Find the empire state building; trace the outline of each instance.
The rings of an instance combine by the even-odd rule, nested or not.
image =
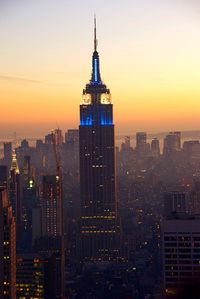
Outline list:
[[[111,96],[110,91],[105,84],[101,81],[99,55],[97,51],[96,26],[96,20],[95,18],[94,35],[94,50],[92,58],[92,74],[91,79],[83,91],[83,102],[80,106],[80,124],[79,128],[80,152],[80,185],[81,207],[80,232],[80,257],[81,261],[112,261],[117,259],[119,252],[119,230],[117,212],[116,192],[115,171],[115,148],[114,135],[113,112],[113,106],[111,102]]]

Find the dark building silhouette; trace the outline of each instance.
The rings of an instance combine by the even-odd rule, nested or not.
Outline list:
[[[55,237],[61,235],[61,223],[60,214],[61,214],[60,210],[61,208],[59,198],[59,188],[60,186],[59,181],[59,177],[55,175],[46,175],[48,176],[43,176],[43,191],[41,200],[42,214],[42,235],[45,236]]]
[[[55,175],[47,175],[43,176],[43,180],[42,195],[40,200],[41,210],[41,214],[40,212],[39,205],[32,209],[32,220],[33,226],[32,235],[34,243],[34,251],[50,258],[53,264],[52,265],[51,273],[54,278],[52,282],[53,289],[50,296],[46,298],[52,299],[55,298],[59,299],[63,298],[64,287],[63,285],[64,271],[63,257],[64,251],[62,239],[61,207],[61,202],[59,197],[60,187],[59,177]],[[40,217],[41,217],[42,228],[40,232]]]
[[[156,157],[160,155],[160,149],[159,140],[157,138],[153,138],[151,142],[151,151],[152,155]]]
[[[151,144],[147,143],[147,133],[145,132],[137,132],[136,135],[136,153],[138,158],[141,158],[147,156],[150,152],[150,145]]]
[[[99,56],[97,51],[96,28],[96,24],[95,27],[94,50],[92,60],[92,78],[83,91],[83,104],[80,105],[80,121],[79,132],[80,154],[80,181],[81,203],[80,240],[81,240],[80,253],[80,257],[82,261],[111,260],[116,259],[118,253],[119,243],[117,239],[118,234],[117,217],[117,207],[115,185],[115,150],[114,135],[113,112],[113,107],[111,100],[110,90],[106,86],[101,80],[99,64]]]
[[[0,189],[0,298],[5,299],[16,299],[15,281],[16,283],[16,235],[15,222],[14,218],[12,214],[12,208],[9,202],[8,197],[7,190],[3,189]]]
[[[196,182],[195,182],[193,187],[191,191],[189,192],[188,201],[188,205],[189,211],[192,215],[193,214],[199,215],[200,213],[200,182],[198,181]]]
[[[39,202],[38,189],[36,185],[34,177],[30,177],[26,183],[26,186],[23,187],[23,209],[24,229],[24,239],[25,247],[29,249],[30,251],[32,244],[33,240],[37,234],[36,230],[39,225],[40,229],[40,233],[41,231],[41,209],[39,206]],[[37,224],[35,221],[36,214],[38,211],[39,213],[40,218],[38,219],[37,217]],[[33,230],[34,232],[34,238],[33,235]]]
[[[69,143],[77,145],[79,144],[79,130],[77,129],[69,129],[65,134],[65,143]]]
[[[137,132],[136,135],[136,148],[139,146],[143,145],[147,143],[147,133],[145,132]]]
[[[4,188],[7,189],[8,187],[8,169],[6,165],[0,165],[0,188]]]
[[[177,131],[175,132],[170,132],[164,139],[163,153],[166,157],[167,156],[181,150],[181,132]]]
[[[125,136],[124,141],[121,145],[121,148],[120,153],[116,148],[116,159],[118,163],[117,166],[118,167],[117,171],[118,175],[120,174],[127,175],[131,174],[133,169],[133,162],[135,157],[133,148],[131,147],[130,136]]]
[[[12,157],[12,144],[11,142],[7,142],[5,143],[4,144],[4,161],[5,165],[6,165],[10,168]]]
[[[194,162],[195,163],[199,161],[200,157],[200,144],[199,140],[192,140],[188,141],[185,141],[183,144],[183,152],[187,160],[188,158],[190,162]]]
[[[185,214],[188,212],[187,201],[187,196],[186,192],[174,191],[170,191],[172,192],[166,192],[164,195],[164,215],[167,217],[175,216],[176,215]]]
[[[180,287],[184,284],[190,281],[195,280],[199,281],[200,277],[199,261],[200,257],[199,250],[199,245],[200,235],[199,231],[200,221],[199,217],[191,216],[182,214],[178,217],[170,218],[163,219],[161,227],[163,266],[163,276],[166,298],[177,298],[175,295],[177,294]],[[194,298],[190,296],[186,298]]]
[[[56,261],[55,257],[46,255],[34,254],[22,254],[17,256],[17,264],[16,287],[16,292],[17,298],[24,298],[29,299],[33,298],[42,299],[53,299],[57,298],[56,295],[56,286],[55,281],[57,280],[56,276],[57,274],[55,270],[56,268]]]
[[[13,214],[15,218],[17,227],[17,232],[20,227],[22,223],[22,206],[21,202],[20,185],[20,176],[18,164],[15,151],[13,151],[12,158],[11,166],[10,170],[9,185],[9,199],[13,210]]]
[[[21,149],[22,147],[25,151],[29,149],[29,144],[27,140],[25,139],[24,138],[21,142]]]
[[[50,288],[51,292],[48,292],[48,296],[43,298],[54,299],[62,299],[64,298],[62,294],[62,279],[64,274],[61,272],[63,271],[62,264],[62,241],[60,237],[60,236],[53,237],[47,236],[42,236],[44,237],[37,238],[35,241],[34,247],[35,251],[43,257],[49,258],[48,259],[48,269],[47,273],[48,281],[48,291]]]
[[[30,178],[31,172],[31,157],[29,155],[25,155],[24,158],[23,164],[23,168],[22,170],[24,183],[26,184],[29,178]]]
[[[52,134],[47,134],[45,137],[45,144],[52,144]]]

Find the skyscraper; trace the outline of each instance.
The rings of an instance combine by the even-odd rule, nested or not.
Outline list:
[[[83,102],[80,106],[80,122],[79,131],[80,153],[80,184],[81,204],[80,239],[81,243],[80,254],[81,261],[104,261],[113,260],[117,258],[119,244],[117,239],[118,235],[117,212],[117,206],[115,186],[115,150],[114,135],[113,112],[113,106],[111,102],[111,96],[110,91],[101,79],[99,61],[99,55],[97,51],[96,26],[96,20],[95,18],[94,37],[94,50],[92,60],[92,74],[91,79],[83,91]]]
[[[185,283],[193,279],[198,279],[199,282],[200,274],[199,264],[200,258],[199,248],[200,232],[199,234],[200,221],[199,217],[195,216],[181,215],[178,217],[167,218],[162,221],[162,244],[163,266],[163,275],[166,298],[170,298],[177,293],[179,287]]]
[[[138,147],[147,143],[147,133],[145,132],[137,132],[136,135],[136,147]]]
[[[1,188],[0,191],[0,298],[5,299],[16,299],[15,281],[16,283],[16,235],[15,222],[14,218],[12,214],[12,208],[9,203],[8,198],[7,190]]]
[[[17,298],[24,298],[31,299],[29,298],[40,299],[53,299],[57,298],[56,295],[56,276],[57,274],[55,270],[56,264],[56,258],[49,256],[45,256],[38,254],[33,254],[27,253],[29,254],[18,254],[17,259],[17,264],[16,287],[16,294]]]
[[[39,200],[38,189],[34,178],[30,177],[27,181],[26,186],[23,187],[23,212],[24,232],[25,248],[30,249],[32,245],[33,236],[32,231],[36,229],[40,226],[41,229],[41,211],[41,210],[39,206]],[[35,218],[33,222],[33,212],[35,217],[37,212],[39,213],[40,217],[38,220],[37,218],[37,225],[36,223],[37,228],[33,225],[35,225]]]
[[[35,220],[37,220],[37,218],[40,223],[40,213],[39,209],[34,209],[33,212],[32,225],[33,223],[33,237],[36,237],[34,241],[35,251],[44,255],[46,254],[54,260],[55,264],[52,271],[52,275],[55,277],[54,282],[54,293],[52,293],[52,297],[47,297],[50,298],[64,299],[64,279],[65,275],[64,258],[64,238],[62,232],[62,216],[60,192],[61,185],[59,179],[61,178],[57,175],[47,175],[43,177],[43,187],[41,199],[42,228],[41,237],[40,234],[40,228],[36,226]]]
[[[7,142],[5,143],[4,144],[4,161],[5,165],[9,166],[7,167],[9,168],[11,163],[12,157],[12,144],[11,142]]]
[[[142,158],[146,156],[150,153],[150,145],[151,144],[147,143],[147,136],[146,132],[137,132],[136,135],[136,150],[137,158]]]
[[[181,132],[177,131],[175,132],[171,132],[164,138],[164,142],[163,153],[165,156],[169,156],[169,155],[177,152],[181,150]]]
[[[8,179],[7,166],[5,165],[0,165],[0,189],[1,187],[7,189],[8,187]]]
[[[158,157],[160,154],[160,149],[159,140],[157,138],[153,138],[151,142],[151,154],[156,157]]]
[[[188,209],[187,204],[187,196],[186,192],[172,191],[170,192],[166,192],[164,195],[164,215],[168,217],[182,214],[186,214]]]
[[[59,199],[59,177],[58,177],[54,175],[46,175],[48,176],[43,176],[43,193],[41,201],[42,211],[42,232],[43,236],[56,237],[61,235],[61,229],[60,208],[61,210]]]
[[[20,186],[20,176],[18,164],[16,154],[13,150],[12,159],[10,171],[9,186],[9,197],[11,205],[13,210],[13,214],[16,220],[17,229],[18,231],[22,223],[22,207],[21,203]]]

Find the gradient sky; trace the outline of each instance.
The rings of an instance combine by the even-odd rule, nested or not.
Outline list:
[[[1,135],[10,135],[16,130],[19,136],[41,136],[53,128],[59,126],[64,129],[77,127],[79,122],[79,107],[82,97],[82,90],[90,78],[91,70],[91,59],[93,48],[93,14],[97,15],[98,50],[100,55],[101,69],[101,74],[104,81],[111,90],[114,107],[114,115],[117,133],[124,134],[129,134],[139,130],[154,131],[200,129],[200,0],[194,0],[61,0],[0,0],[0,99],[1,115],[0,119]]]

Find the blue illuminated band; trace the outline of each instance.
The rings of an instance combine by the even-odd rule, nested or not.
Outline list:
[[[98,82],[98,63],[97,59],[94,59],[94,78],[95,82]]]
[[[112,112],[112,105],[100,105],[96,106],[90,105],[81,105],[80,108],[80,124],[81,126],[85,126],[100,125],[100,126],[113,125]]]

